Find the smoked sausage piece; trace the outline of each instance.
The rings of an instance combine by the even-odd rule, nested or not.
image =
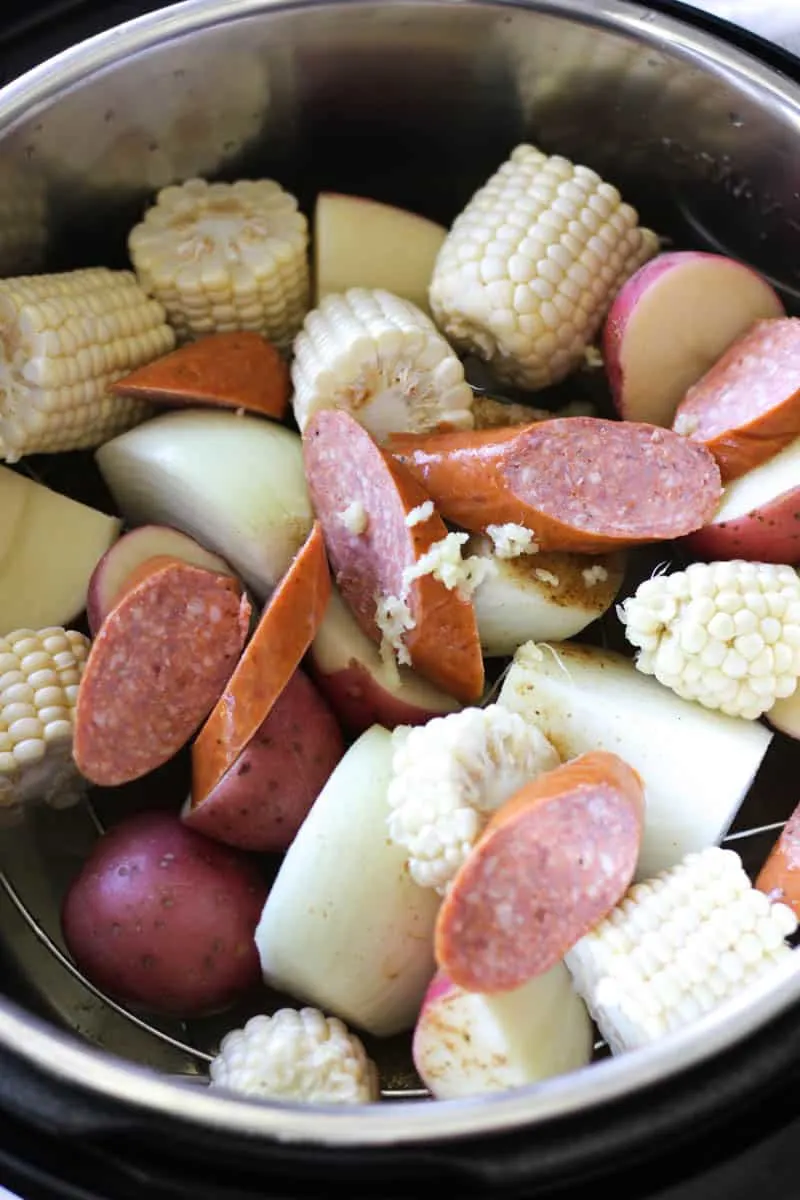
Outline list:
[[[800,319],[795,318],[759,320],[726,351],[713,367],[690,389],[676,411],[672,430],[708,448],[719,464],[723,482],[729,482],[771,458],[800,435]]]
[[[387,441],[387,449],[412,472],[437,505],[443,517],[472,532],[483,532],[488,525],[519,524],[532,531],[539,549],[596,554],[676,538],[699,529],[712,519],[721,497],[720,472],[711,454],[704,448],[668,430],[647,424],[588,417],[558,418],[518,428],[414,435],[395,434]]]
[[[330,597],[331,583],[321,527],[316,522],[308,537],[270,598],[250,641],[225,689],[192,746],[192,805],[199,805],[212,791],[249,743],[268,715],[294,673],[320,626]]]
[[[765,893],[774,901],[778,901],[792,908],[796,915],[800,918],[800,806],[798,806],[790,817],[765,862],[756,880],[756,888]]]
[[[290,384],[288,367],[276,348],[259,333],[250,331],[211,334],[184,346],[142,367],[112,384],[110,389],[114,394],[171,406],[211,405],[245,410],[278,419],[284,416],[288,407]]]
[[[615,754],[599,751],[582,755],[528,783],[495,813],[456,876],[439,911],[435,932],[435,953],[438,966],[465,990],[488,994],[515,989],[555,965],[567,951],[615,906],[632,882],[640,849],[644,811],[644,789],[639,775]]]
[[[167,557],[159,557],[140,567],[137,582],[131,584],[107,616],[91,648],[77,697],[73,754],[81,775],[98,786],[117,786],[142,777],[171,759],[193,735],[218,699],[242,651],[248,632],[251,609],[238,581]]]
[[[409,514],[429,502],[428,494],[402,465],[380,449],[366,430],[347,412],[331,409],[318,411],[307,426],[303,437],[306,473],[313,506],[323,529],[327,550],[339,591],[368,637],[381,644],[385,633],[390,645],[399,651],[398,659],[465,704],[478,700],[484,686],[484,668],[473,602],[428,572],[406,583],[403,575],[449,532],[436,511],[419,521],[407,523]],[[406,614],[393,640],[385,627],[381,630],[381,603]]]

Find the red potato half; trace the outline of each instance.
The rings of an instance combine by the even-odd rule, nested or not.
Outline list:
[[[439,970],[427,990],[413,1035],[412,1054],[418,1074],[436,1099],[451,1099],[498,1092],[534,1083],[584,1067],[592,1060],[593,1032],[587,1009],[575,991],[567,968],[562,962],[510,992],[490,996],[462,990]]]
[[[282,852],[287,850],[308,812],[344,753],[344,742],[336,717],[307,676],[298,668],[248,746],[207,797],[193,808],[190,798],[183,810],[182,819],[186,825],[218,841],[247,850],[261,852]]]
[[[310,648],[309,662],[312,676],[332,707],[344,729],[353,736],[359,735],[376,723],[391,731],[399,725],[422,725],[433,717],[456,711],[461,707],[458,701],[440,690],[407,667],[394,669],[381,658],[378,647],[364,633],[336,590],[331,595],[322,624]]]
[[[79,968],[94,985],[125,1002],[161,1013],[190,1017],[221,1011],[259,983],[260,971],[254,933],[268,890],[255,865],[239,852],[220,845],[185,827],[175,815],[149,811],[123,821],[102,836],[69,889],[62,908],[62,929],[67,947]]]
[[[176,558],[191,565],[220,574],[233,576],[234,572],[222,558],[208,551],[188,535],[168,526],[149,524],[138,527],[119,538],[100,559],[89,580],[86,607],[90,631],[94,636],[113,607],[126,582],[140,566],[150,559],[161,557]]]
[[[702,529],[686,538],[686,544],[692,555],[707,561],[741,559],[752,561],[795,564],[800,563],[800,437],[772,458],[728,484],[724,489],[721,502],[711,522]]]
[[[670,427],[677,407],[690,386],[697,382],[728,348],[759,319],[785,316],[784,308],[776,292],[760,275],[740,262],[719,255],[690,251],[677,251],[656,256],[636,272],[619,290],[608,315],[603,338],[603,355],[617,412],[626,419]]]

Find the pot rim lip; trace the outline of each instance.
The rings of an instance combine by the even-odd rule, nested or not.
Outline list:
[[[800,959],[792,955],[776,966],[772,973],[701,1020],[643,1049],[595,1063],[545,1083],[483,1097],[427,1103],[411,1100],[344,1108],[249,1100],[171,1079],[80,1041],[0,997],[0,1043],[42,1074],[122,1106],[240,1136],[264,1138],[281,1143],[361,1149],[415,1143],[433,1144],[469,1136],[498,1134],[545,1123],[632,1097],[718,1055],[800,1002]],[[320,8],[324,0],[237,0],[234,9],[230,0],[187,0],[125,22],[51,57],[0,89],[0,138],[13,135],[17,123],[93,75],[176,38],[268,13]],[[490,8],[537,12],[627,34],[657,50],[664,47],[736,82],[740,89],[768,98],[800,132],[800,86],[757,58],[692,24],[692,9],[682,19],[664,15],[633,0],[414,0],[418,8]],[[357,7],[370,0],[336,0],[337,4]],[[404,0],[381,0],[382,7],[399,6]]]

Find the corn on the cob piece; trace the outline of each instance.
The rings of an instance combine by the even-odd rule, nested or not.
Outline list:
[[[114,397],[107,391],[110,383],[173,349],[175,341],[161,305],[145,295],[131,272],[91,268],[56,275],[22,276],[0,281],[0,458],[13,463],[24,455],[66,451],[96,446],[142,421],[151,411],[142,401]]]
[[[326,1016],[317,1009],[306,1007],[298,1010],[283,1007],[270,1016],[260,1015],[250,1018],[244,1027],[227,1033],[209,1069],[211,1087],[263,1098],[277,1098],[308,1103],[368,1103],[379,1098],[378,1069],[368,1057],[361,1041],[338,1018]]]
[[[800,576],[791,566],[738,561],[692,564],[685,570],[648,579],[618,609],[628,641],[639,650],[635,663],[639,671],[652,675],[682,697],[731,715],[755,720],[778,700],[794,694],[800,674]]]
[[[559,753],[535,725],[495,703],[484,708],[468,708],[413,728],[402,727],[394,732],[393,774],[388,791],[390,839],[408,851],[409,873],[417,884],[444,893],[493,813],[529,780],[560,765]]]
[[[301,432],[315,412],[323,408],[345,408],[379,441],[392,432],[427,432],[443,424],[458,428],[472,428],[472,390],[466,381],[463,365],[427,315],[410,302],[385,291],[354,288],[342,294],[328,296],[305,318],[304,329],[295,340],[292,372],[295,417]]]
[[[37,802],[60,808],[76,803],[84,793],[85,785],[72,760],[74,713],[79,684],[89,649],[89,640],[81,633],[59,627],[49,627],[41,630],[19,629],[0,639],[0,810],[16,809]]]
[[[700,853],[687,855],[680,864],[646,882],[633,885],[616,909],[567,953],[565,961],[577,989],[613,1053],[618,1054],[640,1047],[683,1027],[737,994],[793,952],[784,940],[795,932],[798,923],[791,909],[782,904],[771,904],[765,895],[753,888],[736,852],[712,846]]]
[[[657,235],[639,226],[636,210],[622,202],[619,192],[588,168],[525,144],[519,145],[456,218],[437,258],[429,290],[430,305],[437,324],[456,347],[490,362],[496,376],[531,390],[547,387],[581,366],[617,290],[633,272],[658,251]]]
[[[259,332],[281,349],[289,348],[309,307],[308,221],[298,209],[297,200],[273,180],[243,180],[230,184],[191,179],[181,185],[162,188],[142,221],[129,233],[128,248],[133,266],[144,289],[162,302],[181,343],[210,333],[248,330]]]

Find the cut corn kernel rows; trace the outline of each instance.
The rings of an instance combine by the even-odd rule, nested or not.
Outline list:
[[[736,852],[712,846],[701,853],[687,855],[680,864],[646,882],[634,885],[610,915],[571,949],[565,959],[577,989],[614,1054],[641,1047],[696,1020],[740,992],[792,952],[784,940],[798,929],[793,910],[782,904],[771,904],[765,895],[753,888]]]
[[[288,348],[301,326],[309,305],[308,223],[295,198],[271,180],[212,183],[195,178],[161,190],[141,223],[130,232],[128,242],[130,257],[144,290],[162,302],[181,342],[215,332],[258,331],[280,348]]]
[[[150,413],[149,406],[139,401],[111,396],[108,384],[173,349],[175,341],[161,305],[145,295],[131,272],[91,268],[56,275],[24,276],[0,281],[0,457],[10,462],[33,453],[52,453],[93,447],[135,425]]]
[[[618,191],[588,168],[520,144],[457,217],[438,255],[429,290],[432,313],[441,330],[461,351],[474,353],[491,364],[498,377],[534,391],[558,382],[584,362],[587,347],[595,337],[618,288],[660,248],[656,234],[639,226],[637,212],[622,200]]]
[[[75,802],[83,792],[83,785],[71,759],[74,713],[80,681],[89,649],[89,640],[81,633],[56,627],[39,630],[20,629],[0,639],[0,807],[14,807],[37,800],[63,808]]]

